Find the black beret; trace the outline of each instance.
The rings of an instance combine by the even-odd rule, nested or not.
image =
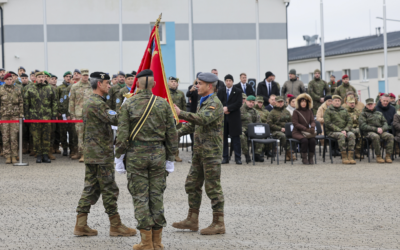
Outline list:
[[[28,75],[24,73],[23,74],[22,72],[21,77],[28,77]]]
[[[136,71],[132,71],[131,74],[135,76],[136,76],[137,72]]]
[[[21,65],[18,69],[19,70],[21,69],[25,71],[27,70],[23,67]]]
[[[0,72],[2,71],[6,71],[5,70],[4,68],[0,68]]]
[[[41,72],[41,71],[37,69],[36,68],[34,72],[36,73]]]
[[[35,71],[31,71],[30,75],[35,75],[36,72]]]
[[[126,74],[125,76],[126,78],[130,77],[134,77],[134,75],[132,74]]]
[[[81,74],[81,71],[79,69],[75,69],[74,72],[75,74],[75,72]]]
[[[117,74],[113,74],[112,79],[117,78]]]
[[[224,77],[225,82],[228,78],[229,79],[233,81],[234,81],[234,79],[232,75],[230,74],[229,74]]]
[[[148,76],[149,77],[153,77],[153,71],[149,69],[146,69],[142,71],[136,75],[136,78],[144,77]]]
[[[121,75],[125,77],[125,73],[122,71],[118,71],[118,74],[116,75]]]
[[[11,71],[7,72],[13,75],[17,75],[15,72]]]
[[[328,95],[324,97],[324,102],[328,100],[332,99],[332,96]]]
[[[106,80],[110,80],[110,76],[107,74],[103,72],[93,72],[90,76],[90,78],[93,78]]]
[[[273,76],[275,75],[271,72],[269,71],[265,73],[265,78],[267,78],[271,76]]]
[[[171,77],[170,75],[169,80],[173,80],[178,81],[177,78],[176,78],[172,76]]]
[[[51,73],[51,78],[54,77],[57,79],[59,78],[55,75],[53,73],[52,75]]]

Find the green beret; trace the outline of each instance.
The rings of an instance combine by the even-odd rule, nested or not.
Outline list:
[[[373,98],[369,98],[367,99],[366,100],[366,104],[373,104],[374,103],[374,99]]]
[[[73,74],[69,71],[68,71],[64,73],[63,77],[64,77],[68,75],[72,75]]]
[[[255,101],[256,99],[256,97],[252,95],[248,96],[246,100],[249,101]]]
[[[284,99],[282,96],[276,96],[275,100],[277,101],[275,102],[279,102],[282,101],[283,103]]]
[[[244,93],[242,93],[242,99],[246,99],[247,97],[248,96]]]
[[[263,96],[257,96],[256,99],[256,101],[260,102],[264,102],[264,100]]]
[[[333,99],[338,99],[342,100],[341,96],[337,95],[333,95],[332,98]]]
[[[51,77],[51,74],[46,71],[43,71],[46,76]]]

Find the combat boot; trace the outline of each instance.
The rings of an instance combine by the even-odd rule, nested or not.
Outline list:
[[[0,146],[0,156],[3,156],[3,148],[4,147]]]
[[[291,161],[291,152],[288,150],[287,149],[285,156],[286,157],[286,161]],[[294,158],[293,156],[293,160],[296,160]]]
[[[72,154],[71,159],[76,160],[81,158],[83,156],[81,154],[77,153],[73,155]]]
[[[314,165],[314,159],[315,153],[313,152],[309,152],[308,155],[308,161],[309,165]]]
[[[135,244],[133,247],[134,250],[152,250],[154,249],[153,245],[152,234],[152,230],[140,229],[141,238],[141,242],[139,244]]]
[[[387,153],[385,156],[385,162],[388,163],[392,163],[392,160],[390,154],[388,155]]]
[[[79,162],[83,162],[82,163],[84,162],[84,157],[82,153],[81,159],[80,157]]]
[[[342,151],[341,153],[342,157],[342,164],[350,164],[350,161],[348,160],[348,156],[346,151]]]
[[[307,153],[302,153],[301,152],[302,162],[304,165],[308,165],[309,163],[308,159],[307,158]]]
[[[263,155],[255,154],[255,161],[258,162],[264,162],[264,158]]]
[[[355,152],[354,152],[356,160],[362,158],[362,159],[365,157],[361,156],[361,154],[360,150],[355,150]]]
[[[51,161],[48,156],[47,154],[43,154],[43,158],[42,162],[45,163],[51,163]]]
[[[354,159],[354,151],[348,151],[348,160],[350,164],[356,164],[356,161]]]
[[[31,156],[35,156],[36,154],[34,150],[31,150],[30,154],[28,155]]]
[[[54,153],[55,151],[54,147],[53,149],[52,147],[49,152],[50,153]]]
[[[37,155],[36,159],[37,157],[36,162],[37,163],[42,163],[42,155]]]
[[[161,228],[157,230],[153,228],[152,231],[152,238],[154,250],[164,250],[164,245],[160,242],[162,242],[162,232],[163,228]]]
[[[251,163],[251,159],[249,154],[245,154],[246,161],[247,165],[250,161]]]
[[[297,160],[296,155],[294,151],[291,151],[293,159],[293,160]]]
[[[198,231],[199,225],[198,219],[199,215],[199,210],[190,208],[186,219],[180,222],[176,222],[172,224],[172,227],[179,229],[188,229],[192,231]]]
[[[6,164],[11,164],[12,162],[11,157],[7,157],[6,160]]]
[[[87,224],[87,219],[88,215],[87,213],[77,214],[77,219],[76,224],[74,230],[74,235],[81,236],[97,236],[98,233],[97,230],[91,229]]]
[[[22,152],[23,154],[27,154],[28,152],[28,146],[27,142],[23,142]]]
[[[56,158],[50,151],[48,154],[48,157],[52,160],[56,160]]]
[[[137,231],[135,229],[131,228],[128,227],[121,223],[120,216],[121,215],[117,214],[110,217],[109,216],[110,224],[110,236],[132,236],[136,235]]]
[[[179,156],[179,149],[175,155],[175,161],[178,162],[182,162],[182,160]]]
[[[11,159],[12,163],[18,163],[18,161],[16,157],[12,157]]]
[[[385,163],[385,160],[380,156],[382,155],[376,155],[376,162],[379,163]]]
[[[205,235],[206,235],[225,234],[224,215],[224,213],[220,212],[213,212],[213,221],[210,226],[200,231],[200,234]]]
[[[57,154],[61,154],[61,152],[58,147],[57,149],[56,147],[55,152]]]
[[[68,148],[63,148],[63,156],[68,156]]]

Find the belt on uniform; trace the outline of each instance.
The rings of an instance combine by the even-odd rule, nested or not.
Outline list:
[[[130,141],[130,145],[135,146],[153,146],[162,145],[163,141]]]

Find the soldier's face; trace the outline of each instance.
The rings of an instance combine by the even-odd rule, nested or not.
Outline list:
[[[383,107],[387,107],[389,104],[390,99],[391,98],[382,96],[381,101]]]
[[[334,99],[332,102],[333,106],[336,107],[340,107],[341,103],[341,100],[339,99]]]
[[[263,102],[258,101],[257,104],[259,108],[262,108],[264,106]]]
[[[8,85],[12,85],[13,83],[13,78],[12,77],[8,77],[5,81],[5,84]]]
[[[390,101],[393,102],[395,101],[395,97],[390,97]]]
[[[37,83],[41,83],[40,84],[44,83],[44,82],[46,78],[46,76],[44,75],[40,75],[36,77],[36,79]]]
[[[349,83],[349,78],[346,78],[342,80],[344,84],[345,82],[345,84]]]
[[[317,79],[321,78],[320,77],[320,73],[319,72],[315,72],[317,73],[314,73],[314,77]]]
[[[79,72],[74,72],[74,79],[78,80],[81,79],[81,74],[77,73]]]
[[[134,81],[134,77],[130,77],[126,78],[126,84],[129,88],[130,87],[132,86]]]
[[[27,84],[29,82],[28,77],[21,77],[21,81],[23,84]]]
[[[371,104],[367,104],[366,107],[370,110],[372,111],[373,110],[375,105],[373,104],[375,103],[369,103]]]
[[[57,79],[54,77],[52,77],[50,83],[51,81],[51,85],[56,86],[57,82]]]
[[[249,108],[253,108],[255,104],[255,101],[247,101],[246,99],[246,104]]]
[[[98,82],[98,88],[102,93],[104,95],[108,93],[110,88],[111,88],[110,83],[110,81],[108,80],[103,80],[102,82]]]
[[[171,89],[177,89],[178,84],[176,80],[169,80],[168,84]]]
[[[121,75],[118,75],[117,78],[118,78],[118,82],[121,84],[125,83],[125,77]]]
[[[355,108],[355,102],[347,102],[347,105],[351,108]]]
[[[68,83],[69,83],[71,79],[71,75],[67,75],[64,77],[64,81]]]
[[[276,106],[280,108],[283,107],[284,103],[283,101],[278,101],[280,102],[276,102]]]
[[[89,77],[89,75],[83,75],[82,78],[83,81],[86,82],[88,81]]]
[[[233,81],[231,79],[227,79],[226,81],[225,79],[225,84],[227,88],[231,88],[233,85]]]
[[[25,70],[21,69],[18,70],[18,75],[22,75],[20,74],[25,73]]]
[[[36,81],[36,77],[33,73],[31,76],[30,74],[30,78],[32,82],[35,82]]]
[[[14,82],[15,81],[16,81],[18,77],[18,76],[13,74],[12,77]]]
[[[112,81],[112,83],[113,85],[117,83],[118,79],[117,78],[113,78]]]
[[[207,83],[200,80],[198,80],[197,89],[198,89],[198,93],[200,96],[204,96],[208,94],[211,91],[209,90],[213,90],[212,85],[212,84]]]
[[[246,75],[242,75],[241,74],[240,79],[242,83],[246,83],[247,81],[247,76]]]
[[[335,81],[335,77],[332,77],[331,75],[330,79],[333,83]]]
[[[0,77],[4,77],[5,75],[5,71],[3,70],[4,71],[0,71]]]

